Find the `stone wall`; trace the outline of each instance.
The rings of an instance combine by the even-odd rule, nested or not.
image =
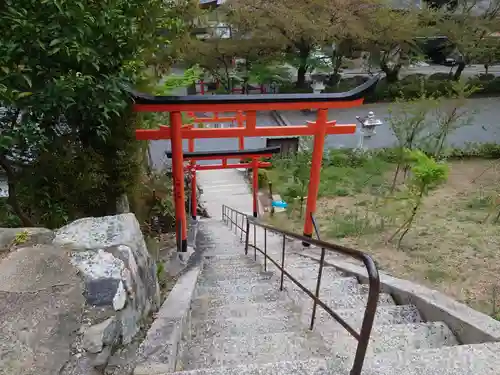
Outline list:
[[[69,374],[99,374],[96,369],[103,369],[116,348],[131,343],[140,331],[141,326],[152,312],[158,309],[160,302],[156,265],[149,255],[138,222],[132,213],[113,216],[80,219],[54,232],[42,228],[32,229],[0,229],[0,317],[0,352],[8,353],[0,358],[0,374],[38,375]]]

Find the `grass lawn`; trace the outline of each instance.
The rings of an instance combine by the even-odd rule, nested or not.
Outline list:
[[[438,290],[487,314],[500,319],[500,277],[500,222],[495,222],[500,202],[500,162],[494,160],[474,159],[449,161],[449,177],[445,184],[431,191],[424,201],[413,226],[398,248],[396,240],[388,240],[409,213],[410,207],[404,193],[404,181],[398,181],[395,194],[390,192],[395,165],[376,157],[354,165],[328,165],[323,168],[316,218],[320,226],[322,239],[356,248],[367,252],[373,256],[381,270],[394,276],[414,281]],[[293,194],[288,169],[277,166],[267,174],[279,193],[290,203]],[[270,218],[275,225],[301,232],[303,220],[300,216],[300,209],[292,207],[289,211]]]

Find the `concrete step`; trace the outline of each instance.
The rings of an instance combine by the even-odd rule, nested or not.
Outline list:
[[[285,270],[292,275],[292,276],[300,281],[312,280],[316,280],[318,276],[318,271],[319,267],[313,268],[294,267],[293,265],[285,265]],[[338,271],[333,267],[324,267],[322,275],[322,283],[334,278],[341,277],[345,277],[345,274]],[[273,268],[277,270],[276,266]]]
[[[403,353],[387,353],[381,354],[373,358],[366,358],[363,375],[469,375],[498,375],[500,372],[500,343],[496,342],[490,343],[444,347],[437,349],[431,349],[409,350]],[[336,366],[336,360],[333,360],[333,366]]]
[[[498,375],[500,366],[500,343],[486,343],[482,344],[464,345],[434,349],[410,350],[404,353],[384,353],[372,358],[366,359],[362,375]],[[221,368],[203,369],[174,373],[178,375],[295,375],[349,375],[348,364],[343,364],[339,358],[313,359],[301,361],[284,361],[260,365],[256,364],[242,365],[230,368]]]
[[[250,335],[289,332],[304,333],[307,329],[306,325],[300,322],[297,315],[282,312],[278,310],[271,315],[264,316],[236,318],[222,319],[218,318],[207,320],[193,320],[191,323],[191,333],[195,339],[197,337],[204,338],[246,336]]]
[[[288,296],[285,293],[278,290],[274,290],[261,294],[237,294],[221,296],[211,296],[205,295],[194,299],[191,305],[193,310],[198,309],[207,309],[237,304],[260,303],[277,302],[279,301],[284,302],[289,300]]]
[[[325,289],[321,288],[320,298],[326,305],[335,311],[339,309],[360,309],[366,307],[368,294],[355,293],[348,294],[335,287],[330,289],[325,287]],[[311,314],[313,305],[313,301],[303,292],[296,289],[287,289],[290,298],[296,303],[302,307],[302,310],[305,315]],[[384,293],[380,293],[379,298],[378,306],[394,306],[395,303],[391,295]]]
[[[195,296],[201,296],[206,295],[219,297],[236,294],[262,294],[279,289],[279,285],[278,280],[264,280],[264,282],[256,283],[251,283],[237,284],[224,282],[224,285],[210,286],[198,286],[195,291]]]
[[[254,259],[248,255],[240,254],[232,255],[231,253],[226,255],[212,256],[208,255],[203,257],[203,263],[211,265],[215,264],[219,265],[226,264],[232,265],[234,264],[238,265],[243,264],[254,265],[255,263]]]
[[[220,319],[225,319],[251,317],[268,316],[273,314],[276,312],[291,314],[297,314],[301,311],[289,300],[281,301],[257,303],[245,303],[234,305],[229,305],[222,307],[214,307],[203,310],[197,308],[194,304],[191,314],[192,320]]]
[[[340,277],[328,280],[328,283],[321,283],[320,288],[320,298],[327,297],[341,293],[353,294],[358,293],[358,288],[359,284],[357,279],[354,277]],[[298,280],[300,283],[314,293],[316,289],[317,283],[317,279],[310,279],[308,280]],[[284,285],[287,289],[291,289],[295,291],[302,291],[298,286],[285,276]]]
[[[261,265],[254,262],[242,263],[244,262],[224,263],[226,264],[212,263],[212,264],[204,262],[203,267],[204,270],[207,270],[207,272],[217,272],[224,273],[231,272],[231,270],[238,270],[248,272],[259,272],[263,271],[263,267]]]
[[[188,371],[176,372],[173,375],[349,375],[347,370],[335,373],[333,373],[328,369],[326,360],[320,359],[307,359],[309,360],[297,361],[284,361],[258,365],[259,364],[253,364],[241,365],[231,368],[223,367],[225,368],[200,369]],[[341,365],[337,365],[338,369],[342,367]],[[332,366],[333,359],[330,365]]]
[[[261,273],[257,276],[248,276],[237,278],[230,278],[213,275],[206,277],[201,276],[199,280],[199,287],[215,287],[231,285],[251,285],[263,283],[268,282],[274,282],[276,279],[272,277],[274,275],[271,273]]]
[[[231,268],[222,268],[216,269],[209,267],[208,268],[204,268],[201,274],[201,279],[221,280],[226,279],[252,278],[263,276],[271,276],[274,274],[271,272],[261,272],[258,270],[254,270],[246,268],[237,267]]]
[[[221,256],[234,255],[239,255],[244,254],[244,248],[242,244],[238,243],[237,244],[217,245],[218,246],[212,248],[208,247],[203,248],[205,249],[203,253],[206,256],[218,256],[223,255]]]
[[[418,310],[414,305],[398,305],[394,306],[388,305],[386,306],[378,306],[376,312],[374,324],[376,326],[396,324],[405,324],[422,322],[422,319]],[[355,309],[338,309],[334,311],[349,324],[353,329],[360,330],[364,318],[365,308],[359,308]],[[318,326],[319,331],[324,324],[339,327],[339,329],[344,329],[328,313],[321,308],[317,309],[315,324]],[[305,323],[310,322],[310,316],[303,316],[303,322]]]
[[[314,334],[306,331],[305,333],[287,333],[259,334],[247,336],[228,337],[193,340],[184,348],[182,359],[182,369],[189,369],[219,367],[226,366],[231,367],[243,363],[262,364],[288,360],[303,360],[312,357],[324,357],[332,354],[323,344],[321,339]]]
[[[417,323],[375,326],[372,330],[370,343],[368,350],[367,355],[377,355],[384,352],[398,351],[402,352],[413,349],[426,349],[439,348],[458,344],[457,340],[446,324],[439,322],[430,322],[426,323]],[[314,329],[321,334],[324,339],[326,344],[340,354],[354,356],[358,342],[344,329],[338,325],[337,326],[327,325],[319,325]]]

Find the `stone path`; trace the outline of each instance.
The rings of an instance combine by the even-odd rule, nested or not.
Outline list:
[[[251,196],[242,175],[234,170],[200,172],[199,181],[204,191],[204,198],[212,218],[200,220],[200,232],[204,234],[197,245],[202,254],[202,271],[197,281],[191,307],[188,335],[184,336],[176,362],[177,375],[282,375],[348,375],[356,352],[356,342],[324,309],[318,308],[314,330],[308,330],[313,302],[301,289],[285,277],[283,292],[279,289],[281,272],[268,261],[264,267],[264,257],[250,249],[246,256],[240,233],[219,220],[222,203],[249,214],[251,205]],[[412,304],[398,305],[391,295],[380,292],[379,303],[365,363],[363,375],[422,375],[497,375],[500,358],[494,351],[500,350],[500,343],[489,343],[473,345],[460,345],[454,334],[444,322],[425,319]],[[326,266],[323,273],[320,298],[358,332],[362,324],[368,288],[357,279],[331,266]],[[311,291],[315,288],[319,265],[317,261],[292,252],[286,252],[286,270]],[[280,264],[283,237],[269,233],[264,245],[264,232],[259,230],[250,233],[250,241],[263,250],[266,245],[267,253]],[[293,247],[287,239],[284,245]]]
[[[203,192],[201,199],[204,206],[212,217],[221,218],[221,211],[224,204],[244,213],[252,214],[252,198],[250,188],[244,176],[245,172],[233,169],[227,169],[225,170],[203,171],[197,172],[197,181]]]

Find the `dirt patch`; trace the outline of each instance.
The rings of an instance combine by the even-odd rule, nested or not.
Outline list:
[[[408,212],[408,206],[404,200],[366,193],[340,197],[324,197],[319,200],[316,213],[323,239],[357,248],[372,254],[382,270],[394,276],[414,281],[438,290],[492,316],[497,316],[500,309],[500,232],[500,220],[496,221],[500,202],[500,163],[486,160],[450,161],[450,174],[446,184],[430,193],[426,198],[414,224],[398,249],[395,241],[388,241]],[[301,219],[286,221],[276,216],[271,220],[279,226],[301,232],[302,228]],[[389,181],[393,176],[387,174]]]

